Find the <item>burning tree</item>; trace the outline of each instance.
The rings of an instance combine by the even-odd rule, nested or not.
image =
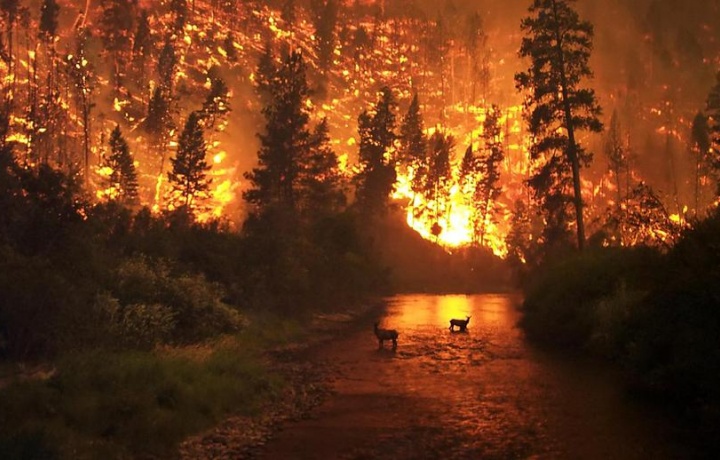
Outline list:
[[[207,173],[211,168],[206,159],[207,150],[201,123],[201,115],[197,112],[191,112],[179,138],[176,156],[170,160],[172,164],[172,170],[168,175],[168,179],[171,184],[174,197],[173,204],[178,208],[183,207],[188,213],[194,202],[209,198],[209,187],[212,179],[207,177]]]
[[[89,179],[90,161],[91,112],[94,105],[93,100],[93,95],[95,83],[95,77],[94,72],[86,56],[86,51],[89,32],[86,28],[79,28],[77,32],[75,47],[75,53],[67,56],[67,71],[73,91],[82,125],[83,135],[83,154],[84,174],[86,185]]]
[[[211,86],[202,107],[202,115],[207,128],[213,128],[218,120],[228,113],[230,109],[229,104],[229,91],[227,86],[222,77],[210,74],[209,78],[211,81]]]
[[[142,9],[139,16],[137,26],[134,34],[132,51],[133,55],[133,59],[140,82],[145,82],[146,78],[146,68],[147,62],[153,51],[153,41],[148,13],[146,9]]]
[[[490,82],[489,59],[489,54],[487,51],[487,42],[488,38],[484,30],[482,18],[479,13],[475,12],[467,17],[465,26],[464,43],[467,59],[467,79],[471,86],[470,90],[469,99],[470,104],[475,105],[478,94],[478,84],[480,89],[479,93],[483,102],[488,96]]]
[[[131,43],[132,31],[134,27],[134,20],[136,13],[134,9],[134,2],[130,0],[105,0],[101,2],[103,10],[101,18],[101,34],[105,49],[111,56],[114,90],[118,93],[122,85],[122,76],[124,75],[125,67],[127,61],[126,56],[131,50]]]
[[[161,87],[164,94],[168,99],[172,99],[173,91],[173,83],[175,76],[178,60],[173,43],[168,39],[165,43],[159,55],[157,65],[157,71],[159,78],[160,89]]]
[[[318,57],[318,66],[323,72],[327,72],[331,66],[335,49],[336,38],[335,35],[335,29],[338,19],[339,6],[337,0],[311,0],[310,5],[312,12],[312,16],[313,24],[315,29],[316,49]]]
[[[32,115],[34,119],[32,124],[36,128],[32,135],[37,138],[39,151],[38,156],[43,162],[48,163],[54,151],[55,126],[57,121],[56,111],[57,101],[57,94],[56,49],[55,44],[57,37],[59,6],[55,0],[44,0],[41,9],[39,29],[39,36],[47,54],[47,81],[45,93],[38,98],[37,110]],[[39,92],[39,85],[36,80],[33,90]]]
[[[598,118],[601,112],[596,100],[594,90],[580,87],[582,79],[592,76],[588,63],[592,47],[593,27],[589,22],[580,20],[578,14],[570,6],[575,0],[535,0],[529,10],[531,15],[522,21],[521,28],[527,35],[523,40],[519,56],[531,59],[529,71],[518,73],[515,78],[518,89],[529,91],[525,105],[527,112],[526,116],[533,143],[530,151],[532,159],[542,161],[539,169],[529,181],[540,201],[547,221],[545,235],[546,243],[556,243],[565,236],[570,218],[569,205],[574,205],[578,247],[581,251],[585,244],[585,231],[581,190],[580,168],[589,164],[592,156],[579,145],[576,132],[583,130],[598,132],[603,128]]]

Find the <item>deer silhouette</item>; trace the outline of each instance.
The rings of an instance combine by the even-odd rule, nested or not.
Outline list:
[[[458,327],[460,332],[461,331],[465,331],[467,328],[467,326],[470,321],[471,316],[466,316],[466,320],[458,319],[451,319],[450,321],[450,325],[449,330],[451,331],[455,331],[454,327]]]
[[[392,329],[382,329],[378,327],[380,323],[376,322],[374,324],[374,332],[378,340],[379,344],[379,348],[382,348],[385,340],[391,340],[393,344],[393,349],[396,349],[397,345],[397,339],[399,334],[396,330]]]

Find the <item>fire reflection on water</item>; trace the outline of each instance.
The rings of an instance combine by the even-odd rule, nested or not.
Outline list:
[[[389,301],[389,317],[386,321],[389,326],[400,328],[448,328],[450,318],[458,318],[463,319],[467,316],[471,316],[470,331],[474,324],[497,325],[512,328],[518,319],[518,313],[516,309],[508,306],[508,295],[485,295],[481,296],[459,294],[442,296],[417,294],[402,297],[402,309],[397,303],[397,297]]]

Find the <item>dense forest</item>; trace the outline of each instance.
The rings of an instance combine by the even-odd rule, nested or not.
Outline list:
[[[94,350],[147,353],[160,347],[197,345],[244,329],[260,315],[302,315],[365,302],[385,294],[401,291],[468,292],[511,289],[511,281],[526,291],[524,327],[532,339],[585,348],[626,365],[636,373],[636,386],[662,394],[680,391],[677,404],[712,418],[720,406],[717,295],[717,209],[720,173],[720,50],[720,2],[663,0],[588,2],[564,0],[504,1],[176,0],[2,0],[0,14],[0,359],[7,363],[52,361]]]

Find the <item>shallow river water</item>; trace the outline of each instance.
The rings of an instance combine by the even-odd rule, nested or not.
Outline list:
[[[527,344],[515,325],[520,316],[515,295],[407,295],[390,298],[383,317],[378,318],[382,327],[397,329],[400,333],[396,351],[388,343],[380,350],[371,329],[354,331],[312,354],[311,359],[326,366],[332,376],[333,395],[314,411],[312,419],[292,423],[270,441],[261,457],[271,459],[480,459],[656,459],[689,457],[673,436],[666,420],[627,398],[616,374],[603,366],[579,358],[540,351]],[[449,319],[472,316],[466,332],[449,332]]]

